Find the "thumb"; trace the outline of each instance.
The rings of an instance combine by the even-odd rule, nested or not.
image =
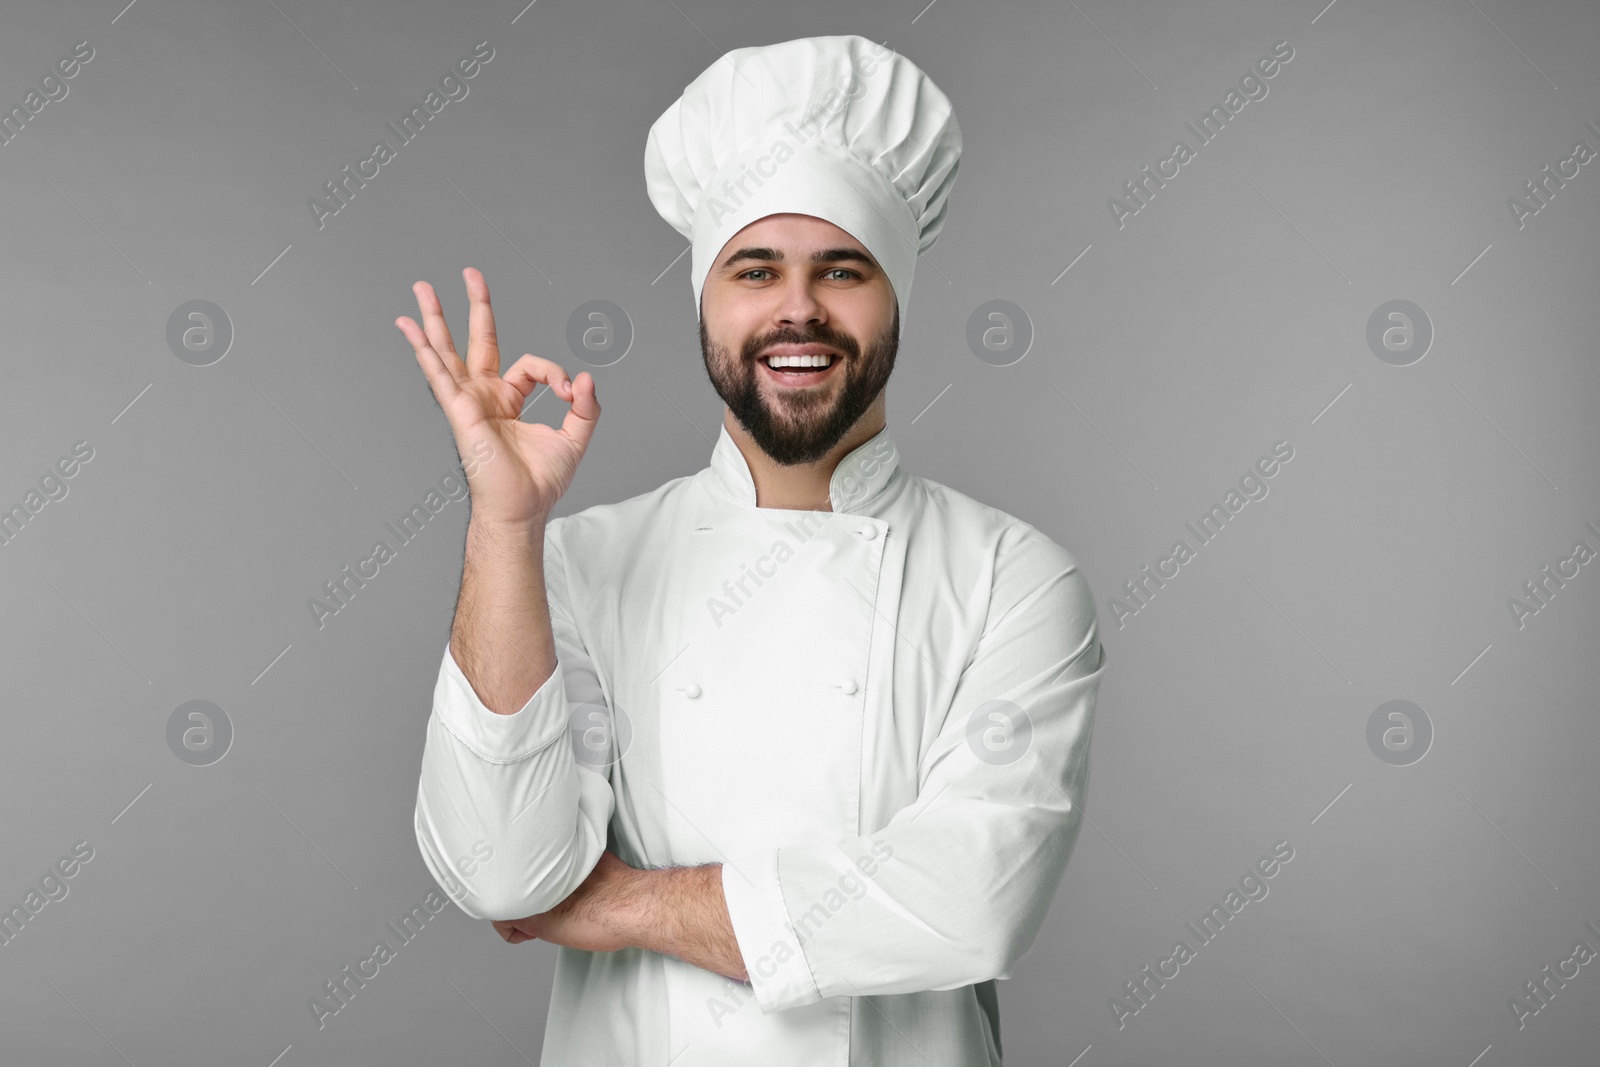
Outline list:
[[[595,380],[590,372],[584,371],[569,383],[563,383],[564,389],[557,394],[569,402],[570,407],[563,420],[561,431],[578,445],[581,453],[585,451],[592,436],[601,411],[596,395]]]

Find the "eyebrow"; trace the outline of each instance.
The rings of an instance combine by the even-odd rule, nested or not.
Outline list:
[[[810,258],[810,263],[817,264],[852,262],[860,264],[870,269],[877,269],[876,263],[862,251],[846,246],[815,251]],[[763,246],[759,247],[747,247],[737,250],[722,262],[720,269],[726,272],[742,261],[782,262],[786,259],[781,250]]]

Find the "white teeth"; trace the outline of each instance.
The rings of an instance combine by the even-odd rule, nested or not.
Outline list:
[[[828,366],[832,358],[829,354],[818,354],[814,355],[774,355],[767,358],[768,365],[775,369],[787,367],[823,367]]]

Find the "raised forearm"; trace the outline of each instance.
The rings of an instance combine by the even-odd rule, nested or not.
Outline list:
[[[567,735],[570,716],[568,686],[595,692],[599,687],[578,639],[565,631],[560,559],[561,519],[534,530],[470,526],[462,596],[452,632],[452,647],[441,666],[423,752],[416,813],[417,842],[432,873],[469,916],[499,920],[545,912],[569,897],[591,872],[604,849],[614,800],[605,775],[577,765]],[[550,622],[560,635],[561,662],[554,655]],[[551,587],[547,605],[544,589],[546,558]],[[479,854],[492,848],[492,862]]]
[[[482,702],[490,711],[505,715],[515,714],[552,675],[557,663],[544,577],[545,522],[508,527],[473,518],[468,526],[461,588],[451,633],[451,653]]]

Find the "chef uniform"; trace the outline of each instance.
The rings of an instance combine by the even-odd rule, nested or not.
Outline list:
[[[888,426],[845,456],[830,477],[829,512],[759,507],[750,467],[724,427],[704,469],[632,498],[548,521],[544,569],[558,666],[515,715],[489,712],[446,647],[428,721],[415,816],[416,839],[429,871],[466,914],[483,919],[516,919],[553,909],[582,883],[606,847],[635,868],[721,864],[722,891],[750,982],[739,983],[656,952],[559,950],[541,1063],[548,1067],[591,1065],[968,1067],[1002,1062],[996,986],[1034,941],[1079,832],[1095,698],[1104,663],[1092,593],[1072,554],[1028,523],[903,469]],[[902,57],[854,36],[811,38],[731,52],[694,81],[651,129],[646,160],[652,201],[692,242],[695,297],[718,251],[745,224],[781,210],[816,215],[854,234],[886,269],[903,310],[915,261],[941,226],[961,144],[947,100],[922,72]],[[795,149],[779,162],[771,144],[786,137]]]

